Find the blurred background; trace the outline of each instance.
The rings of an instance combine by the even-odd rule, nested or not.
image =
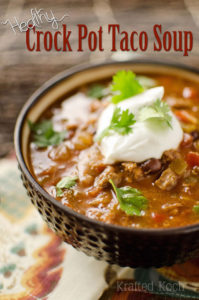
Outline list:
[[[75,34],[77,24],[86,24],[88,29],[95,30],[102,24],[104,31],[103,40],[104,52],[96,51],[92,53],[87,50],[83,52],[60,52],[52,51],[30,52],[26,49],[25,40],[25,33],[18,33],[15,35],[9,26],[0,24],[0,136],[0,157],[7,155],[13,147],[13,131],[16,118],[23,104],[34,91],[47,80],[59,72],[82,63],[91,63],[110,59],[117,60],[142,58],[153,59],[157,58],[163,61],[179,62],[190,66],[199,67],[199,39],[198,35],[199,27],[199,0],[148,0],[146,1],[136,0],[46,0],[41,2],[40,0],[0,0],[1,22],[9,19],[13,21],[14,16],[20,20],[28,20],[30,17],[30,11],[33,7],[38,9],[42,8],[47,11],[51,9],[57,18],[61,18],[65,13],[70,16],[63,20],[73,32],[71,44],[77,45],[77,34]],[[153,38],[152,29],[154,24],[162,24],[164,31],[169,30],[192,30],[194,37],[194,46],[192,51],[187,58],[180,53],[152,53],[150,45],[147,52],[110,53],[110,37],[106,32],[107,24],[113,24],[117,23],[121,25],[121,29],[130,32],[134,30],[146,30],[149,35],[149,44],[153,42]],[[41,28],[44,31],[52,29],[50,24],[44,23]]]

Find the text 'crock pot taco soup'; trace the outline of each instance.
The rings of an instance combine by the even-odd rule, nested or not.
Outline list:
[[[32,172],[38,183],[52,196],[58,201],[74,210],[91,218],[108,223],[137,228],[165,228],[182,226],[199,222],[199,89],[196,84],[181,78],[167,75],[137,76],[131,71],[121,70],[113,76],[112,81],[83,87],[63,101],[48,109],[36,123],[29,122],[31,134],[29,149]]]

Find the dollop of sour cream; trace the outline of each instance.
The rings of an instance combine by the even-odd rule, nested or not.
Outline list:
[[[171,149],[176,149],[179,145],[183,138],[183,132],[180,124],[174,114],[170,110],[171,120],[171,127],[167,126],[153,126],[147,121],[139,121],[139,112],[141,108],[152,105],[157,99],[161,100],[164,94],[164,87],[156,87],[145,91],[142,93],[120,102],[117,105],[122,111],[127,109],[134,114],[136,122],[132,127],[132,132],[126,135],[122,135],[116,132],[112,131],[110,135],[103,138],[100,143],[100,150],[104,157],[104,162],[108,164],[112,164],[116,162],[128,161],[141,162],[151,158],[155,158],[160,159],[164,151]],[[116,106],[114,104],[110,104],[102,113],[99,119],[98,123],[96,136],[99,136],[102,131],[109,126]]]

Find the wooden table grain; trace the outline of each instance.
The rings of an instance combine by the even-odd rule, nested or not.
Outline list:
[[[188,57],[183,57],[182,54],[170,52],[166,54],[162,53],[156,54],[149,50],[144,55],[141,51],[122,56],[131,59],[139,57],[166,60],[177,62],[192,66],[199,67],[199,63],[198,59],[199,49],[198,31],[199,27],[199,0],[171,0],[163,1],[149,0],[145,1],[137,0],[58,0],[47,0],[42,2],[38,0],[0,0],[0,20],[11,19],[15,16],[20,20],[27,20],[30,16],[30,12],[31,8],[42,8],[47,11],[51,9],[59,19],[66,13],[70,15],[66,20],[67,24],[73,31],[77,30],[77,24],[85,24],[91,29],[96,29],[101,25],[106,30],[107,24],[112,24],[116,23],[120,24],[122,29],[130,32],[133,30],[146,30],[149,34],[150,39],[149,43],[153,43],[153,35],[150,33],[154,24],[162,24],[164,30],[192,30],[194,37],[194,48]],[[104,38],[104,52],[97,51],[90,53],[86,48],[84,52],[79,52],[75,51],[66,53],[53,51],[29,52],[25,46],[25,38],[24,33],[17,33],[16,36],[8,26],[0,24],[0,156],[6,155],[13,147],[13,131],[17,116],[22,106],[29,96],[41,85],[47,80],[59,72],[81,63],[90,63],[98,61],[104,61],[108,59],[122,59],[121,54],[113,54],[108,49],[110,41],[110,37],[105,33]],[[77,35],[73,34],[72,45],[77,45]],[[49,30],[49,24],[42,24],[42,30]]]

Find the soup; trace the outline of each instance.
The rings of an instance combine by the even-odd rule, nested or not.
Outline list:
[[[178,77],[161,75],[135,76],[131,71],[121,71],[113,77],[113,82],[99,82],[94,85],[82,87],[64,100],[49,108],[35,124],[28,122],[32,131],[29,146],[29,157],[32,173],[39,184],[52,196],[58,201],[81,214],[93,219],[108,223],[137,228],[162,228],[177,227],[197,223],[199,218],[199,89],[196,84]]]

